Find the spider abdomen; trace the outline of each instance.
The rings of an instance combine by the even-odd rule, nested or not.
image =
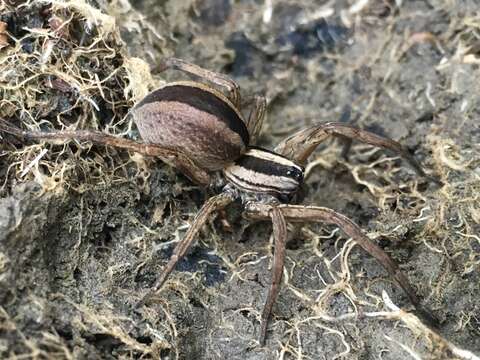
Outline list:
[[[133,110],[134,119],[142,138],[147,142],[179,150],[193,160],[201,168],[212,171],[221,169],[236,160],[246,151],[249,141],[249,133],[241,114],[227,98],[217,91],[200,83],[190,82],[176,82],[167,85],[150,93]]]
[[[258,193],[266,193],[289,197],[296,192],[303,181],[304,169],[289,159],[273,152],[259,148],[250,148],[246,153],[232,164],[225,168],[223,172],[228,181],[243,191]]]

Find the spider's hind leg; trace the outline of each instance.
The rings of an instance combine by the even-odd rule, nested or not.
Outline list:
[[[299,131],[281,142],[275,149],[275,151],[303,165],[306,163],[308,158],[319,144],[331,136],[336,136],[345,139],[355,140],[390,150],[398,154],[408,161],[415,171],[420,175],[432,181],[439,183],[439,180],[426,174],[422,167],[406,148],[399,143],[391,139],[377,135],[371,132],[338,122],[330,122],[313,126]]]
[[[215,84],[226,88],[229,93],[229,97],[236,108],[239,108],[241,102],[240,89],[237,83],[227,76],[219,73],[208,70],[178,58],[171,57],[169,58],[163,59],[159,66],[158,70],[162,72],[168,69],[174,69],[191,74]]]

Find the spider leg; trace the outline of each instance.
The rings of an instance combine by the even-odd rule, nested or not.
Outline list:
[[[323,207],[294,205],[279,205],[278,209],[282,211],[283,215],[288,221],[297,222],[315,222],[320,221],[336,225],[381,264],[404,291],[412,303],[416,307],[420,305],[420,300],[417,295],[406,276],[401,271],[398,266],[383,249],[370,240],[354,222],[345,216],[331,209]],[[256,204],[249,204],[246,210],[249,217],[259,219],[267,219],[270,217],[271,205],[255,203]]]
[[[406,148],[396,141],[377,135],[371,132],[338,122],[328,122],[328,123],[312,126],[299,131],[281,142],[275,149],[275,151],[301,164],[305,164],[308,158],[318,145],[330,136],[336,136],[345,139],[352,139],[365,143],[391,150],[400,155],[407,160],[416,172],[420,175],[439,184],[439,180],[426,174],[422,167],[408,151]]]
[[[76,131],[67,130],[46,132],[40,131],[26,131],[12,125],[0,118],[0,132],[5,132],[26,140],[44,140],[49,142],[74,140],[81,141],[88,141],[98,145],[110,146],[129,150],[149,156],[157,157],[166,163],[176,168],[195,183],[206,186],[210,183],[210,177],[208,173],[199,167],[190,159],[184,154],[178,151],[157,145],[143,143],[106,134],[98,131],[82,130],[74,130]]]
[[[262,96],[255,96],[255,103],[253,108],[249,115],[247,125],[248,131],[250,135],[250,143],[253,144],[255,143],[260,133],[263,123],[265,115],[266,109],[266,99]]]
[[[174,69],[197,76],[220,86],[224,87],[228,90],[230,99],[237,109],[239,108],[241,101],[239,86],[231,79],[228,76],[205,69],[198,66],[177,58],[171,57],[163,60],[160,64],[158,70],[162,72],[168,69]]]
[[[260,345],[264,346],[266,335],[268,322],[271,314],[272,308],[275,302],[280,289],[280,283],[282,278],[284,265],[287,231],[285,219],[281,211],[276,207],[271,207],[269,214],[273,225],[273,233],[275,241],[273,266],[272,271],[272,278],[266,301],[262,312],[261,321],[261,327],[259,339]]]
[[[158,277],[153,286],[147,293],[136,305],[137,308],[141,307],[148,301],[155,292],[159,290],[167,279],[169,275],[174,269],[178,261],[183,258],[195,239],[196,236],[208,219],[211,214],[222,209],[235,200],[235,195],[227,190],[222,193],[212,197],[206,201],[195,217],[192,224],[185,235],[185,237],[178,243],[173,252],[173,254],[170,258],[161,275]]]

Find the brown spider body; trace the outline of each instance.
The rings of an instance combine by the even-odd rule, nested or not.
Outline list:
[[[421,167],[403,146],[397,142],[345,124],[332,122],[316,125],[299,131],[281,142],[273,152],[252,146],[260,130],[266,105],[264,98],[257,98],[256,104],[248,119],[244,120],[239,110],[240,98],[238,86],[226,76],[214,73],[178,59],[171,58],[163,62],[163,69],[175,68],[200,77],[225,88],[229,91],[229,98],[211,87],[195,82],[180,82],[169,84],[149,94],[133,110],[133,116],[144,142],[137,142],[94,131],[58,131],[48,132],[24,131],[0,119],[0,130],[26,139],[55,140],[87,140],[98,144],[118,147],[156,157],[173,166],[195,182],[204,186],[211,184],[210,172],[221,170],[227,184],[219,194],[208,199],[199,211],[184,237],[175,248],[173,254],[155,283],[137,304],[137,308],[147,303],[155,292],[160,289],[177,263],[186,253],[210,215],[223,209],[236,199],[243,199],[246,218],[272,221],[275,246],[271,282],[262,314],[259,344],[265,343],[268,322],[272,308],[279,291],[285,256],[285,245],[287,233],[286,221],[297,222],[320,221],[336,225],[379,262],[405,292],[417,310],[421,310],[420,301],[408,280],[395,263],[385,252],[367,237],[357,225],[344,216],[328,208],[288,204],[303,181],[305,163],[310,155],[320,143],[330,136],[352,139],[394,151],[406,159],[419,174],[433,180],[424,173]]]
[[[246,150],[249,143],[249,133],[243,117],[233,104],[221,93],[200,83],[190,82],[175,82],[167,85],[148,94],[133,110],[134,119],[143,140],[147,142],[182,151],[201,168],[210,171],[220,170],[240,157]]]

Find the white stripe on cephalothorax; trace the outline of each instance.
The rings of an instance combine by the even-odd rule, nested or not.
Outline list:
[[[227,179],[237,186],[247,191],[260,192],[272,192],[286,194],[294,192],[300,184],[293,179],[288,177],[273,175],[268,175],[251,170],[238,165],[231,165],[223,171]]]
[[[298,169],[299,171],[303,171],[303,169],[292,161],[282,156],[260,149],[251,148],[243,155],[248,155],[261,159],[267,160],[282,165],[294,167]]]

